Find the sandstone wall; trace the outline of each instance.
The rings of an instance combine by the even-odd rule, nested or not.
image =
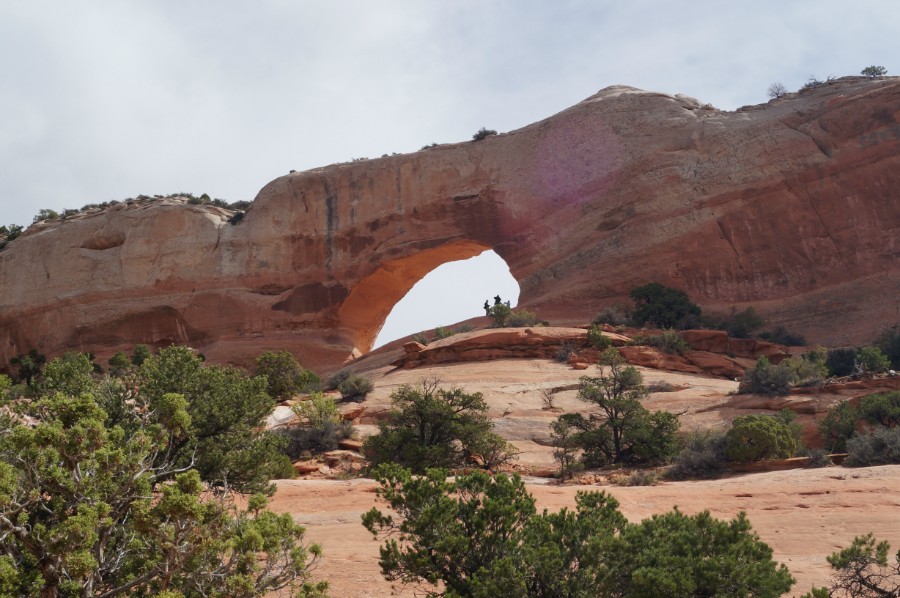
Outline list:
[[[0,253],[0,364],[33,347],[53,356],[67,349],[93,350],[101,357],[134,344],[190,343],[214,360],[244,363],[263,350],[288,348],[310,366],[331,369],[355,352],[366,352],[394,304],[427,272],[446,261],[471,257],[490,247],[505,259],[521,287],[520,304],[557,325],[584,323],[603,305],[624,301],[630,287],[654,280],[683,289],[706,309],[753,306],[773,323],[785,323],[813,340],[834,344],[869,340],[882,326],[899,320],[900,138],[900,80],[848,78],[754,107],[724,113],[687,98],[613,86],[544,121],[478,142],[443,145],[422,152],[331,166],[281,177],[264,186],[241,222],[232,226],[223,210],[169,200],[118,205],[101,212],[32,227]]]

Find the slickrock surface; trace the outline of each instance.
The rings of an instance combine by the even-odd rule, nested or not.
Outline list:
[[[414,284],[439,264],[495,249],[521,286],[520,305],[559,326],[587,322],[602,305],[623,302],[630,288],[653,280],[683,289],[706,309],[726,311],[751,305],[773,324],[785,323],[816,343],[866,342],[897,317],[900,276],[897,241],[900,215],[900,79],[848,78],[735,112],[722,112],[691,99],[614,85],[545,120],[483,141],[448,144],[410,154],[330,166],[280,177],[262,188],[243,220],[232,226],[225,211],[176,201],[136,202],[33,227],[0,253],[0,366],[33,347],[52,357],[67,349],[93,350],[101,360],[138,342],[158,346],[174,342],[193,345],[214,361],[246,364],[262,350],[288,348],[305,364],[319,369],[336,367],[350,355],[367,352],[391,308]]]
[[[564,506],[572,507],[577,490],[605,490],[620,500],[622,513],[634,522],[677,506],[685,513],[693,514],[708,508],[717,518],[730,518],[745,510],[759,537],[773,548],[775,559],[785,564],[797,580],[790,595],[798,596],[808,591],[813,584],[824,585],[828,580],[828,566],[824,558],[839,548],[849,545],[854,536],[872,531],[896,550],[900,543],[900,465],[860,469],[829,468],[782,471],[739,476],[719,480],[669,483],[651,487],[567,486],[529,484],[529,491],[536,497],[538,509],[557,510]],[[391,585],[381,577],[377,562],[379,545],[361,525],[360,515],[375,505],[375,483],[369,480],[292,480],[280,482],[272,506],[279,511],[292,513],[295,519],[307,527],[307,538],[323,544],[324,558],[315,574],[330,581],[332,596],[353,597],[414,596],[412,588],[397,587],[393,595]]]

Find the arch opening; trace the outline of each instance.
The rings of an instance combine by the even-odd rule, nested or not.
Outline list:
[[[455,241],[441,246],[421,251],[413,255],[382,263],[379,269],[355,285],[338,311],[341,326],[353,340],[355,348],[363,353],[396,339],[419,331],[432,329],[484,314],[481,307],[485,300],[498,294],[513,305],[518,301],[519,287],[508,266],[488,245],[472,241]]]

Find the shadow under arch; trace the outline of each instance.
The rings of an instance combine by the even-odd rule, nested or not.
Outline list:
[[[363,354],[370,351],[384,323],[394,306],[409,292],[412,287],[434,269],[448,262],[469,259],[493,248],[482,242],[470,240],[454,240],[436,247],[422,250],[412,255],[382,262],[378,269],[355,285],[338,310],[339,325],[351,338],[355,349]]]

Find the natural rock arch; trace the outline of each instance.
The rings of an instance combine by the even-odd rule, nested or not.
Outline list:
[[[555,324],[585,323],[605,304],[622,302],[631,287],[653,280],[684,289],[706,309],[753,306],[774,324],[786,323],[815,342],[863,342],[898,318],[896,299],[900,294],[900,260],[896,260],[900,225],[900,84],[897,79],[849,78],[738,112],[722,112],[688,98],[613,86],[544,121],[481,141],[438,146],[421,152],[332,166],[280,177],[262,189],[242,221],[232,226],[224,210],[172,200],[124,203],[105,210],[32,227],[0,253],[0,366],[33,347],[52,356],[68,349],[95,351],[100,359],[137,343],[194,345],[214,361],[246,364],[265,349],[290,349],[308,365],[328,370],[369,345],[391,307],[416,280],[440,263],[493,249],[505,260],[520,286],[519,304]]]
[[[360,351],[364,353],[371,349],[380,330],[394,306],[410,291],[414,285],[439,266],[451,261],[462,260],[474,257],[491,248],[482,243],[470,241],[453,241],[442,246],[422,251],[414,255],[382,263],[378,269],[355,285],[345,300],[338,309],[338,316],[342,326],[352,331],[354,346]]]

